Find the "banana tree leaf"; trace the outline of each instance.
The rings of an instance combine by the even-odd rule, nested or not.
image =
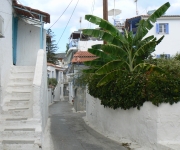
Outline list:
[[[103,86],[104,85],[110,82],[114,79],[118,77],[116,76],[122,72],[123,71],[116,69],[118,70],[115,70],[107,74],[98,82],[97,87]]]
[[[85,18],[87,20],[92,23],[93,23],[106,30],[112,34],[114,36],[121,36],[122,35],[116,27],[114,26],[109,22],[96,16],[92,15],[86,15]]]
[[[93,37],[102,38],[103,34],[104,36],[104,31],[96,29],[86,29],[82,30],[83,32],[83,34],[92,36]],[[113,36],[111,35],[109,34],[109,36]]]
[[[104,60],[110,61],[114,59],[115,58],[113,58],[109,55],[100,50],[96,49],[93,49],[89,48],[88,51],[89,52],[101,58],[103,59],[101,60],[103,60],[106,61]]]
[[[112,42],[114,38],[111,34],[105,31],[94,29],[84,29],[83,32],[83,34],[92,36],[93,37],[97,37],[102,39],[108,42]]]
[[[149,36],[145,38],[140,42],[144,43],[142,42],[148,42],[154,39],[154,35],[150,35],[152,36]]]
[[[142,63],[138,64],[138,65],[134,67],[134,71],[138,71],[136,72],[144,70],[145,72],[148,71],[155,71],[160,73],[164,73],[164,72],[161,68],[156,66],[156,65],[145,63]]]
[[[90,61],[84,62],[85,65],[90,66],[102,66],[106,63],[101,61],[96,60],[98,61]]]
[[[156,44],[157,44],[156,41],[151,41],[147,43],[146,43],[139,48],[135,53],[133,57],[133,61],[134,60],[136,56],[140,56],[146,53],[147,53],[149,52],[147,51],[151,51],[149,53],[152,53],[152,51],[151,50],[155,48]]]
[[[95,49],[101,49],[102,44],[95,44],[97,45],[93,45],[92,48]]]
[[[94,68],[89,68],[91,69],[85,69],[81,71],[84,73],[94,73],[98,70]]]
[[[134,38],[134,42],[135,42],[142,39],[148,32],[148,30],[152,29],[153,26],[151,22],[154,22],[152,23],[156,22],[157,18],[161,17],[167,10],[170,6],[170,4],[171,3],[167,2],[158,9],[146,20],[141,20],[138,25],[138,28],[136,34]]]
[[[168,2],[166,3],[157,9],[148,19],[148,21],[150,21],[154,23],[156,22],[157,18],[161,17],[168,9],[170,7],[170,3]]]
[[[157,41],[157,45],[164,39],[164,35],[159,39]]]
[[[121,68],[121,66],[125,63],[121,60],[114,60],[110,62],[108,62],[108,63],[104,65],[96,71],[96,74],[101,75],[106,74],[113,71],[114,70],[118,69],[116,68]]]
[[[107,53],[115,56],[121,58],[125,58],[123,57],[127,56],[127,52],[122,48],[118,46],[110,44],[105,44],[107,45],[102,45],[101,48],[103,51]]]
[[[91,15],[85,15],[85,19],[92,23],[97,24],[95,25],[99,25],[101,21],[101,18]]]

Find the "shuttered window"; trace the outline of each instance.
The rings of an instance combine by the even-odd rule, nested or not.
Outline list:
[[[167,23],[156,23],[156,33],[159,34],[169,34],[169,24]]]

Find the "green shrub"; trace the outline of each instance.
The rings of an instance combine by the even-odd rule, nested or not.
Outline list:
[[[57,83],[57,82],[56,78],[48,78],[48,86],[53,88],[56,87]]]
[[[140,109],[144,102],[149,101],[153,103],[154,105],[158,106],[162,103],[168,103],[172,104],[180,101],[180,61],[173,58],[168,60],[166,59],[157,59],[156,61],[158,66],[162,68],[165,71],[162,73],[153,71],[149,71],[145,73],[141,72],[137,73],[131,73],[125,72],[121,74],[118,74],[114,80],[102,86],[98,87],[97,88],[97,84],[102,77],[103,76],[93,75],[88,78],[88,91],[90,95],[101,100],[101,104],[105,106],[105,107],[109,107],[115,109],[120,108],[125,109],[136,108]]]

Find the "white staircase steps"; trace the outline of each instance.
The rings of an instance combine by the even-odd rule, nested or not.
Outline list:
[[[32,88],[33,79],[34,75],[34,71],[35,67],[33,66],[13,66],[11,69],[11,74],[8,85],[6,91],[6,95],[4,99],[3,98],[2,109],[2,115],[0,119],[0,127],[1,125],[0,134],[0,150],[42,150],[41,145],[41,136],[42,132],[41,125],[41,121],[33,118],[32,113]]]

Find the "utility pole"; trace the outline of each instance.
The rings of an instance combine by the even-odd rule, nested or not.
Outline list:
[[[103,0],[103,19],[108,21],[108,0]]]
[[[108,0],[103,0],[103,19],[108,21]],[[105,41],[102,43],[106,44],[106,41]]]

